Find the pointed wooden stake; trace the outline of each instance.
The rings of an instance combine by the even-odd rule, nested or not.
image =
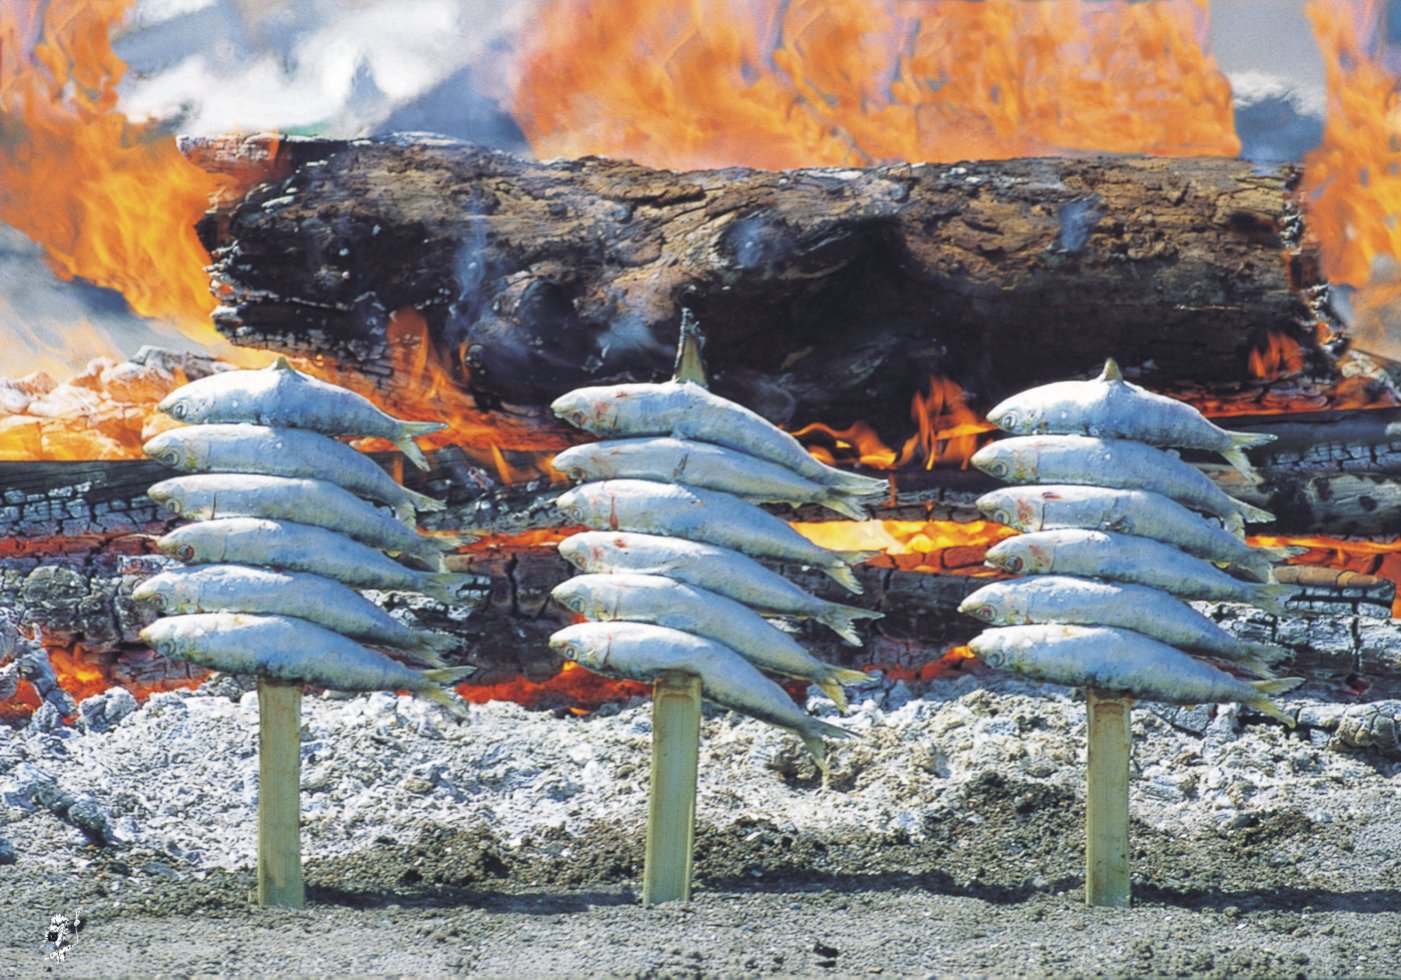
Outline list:
[[[299,798],[301,685],[260,679],[258,683],[260,726],[258,816],[258,900],[260,905],[303,909],[305,902],[300,853],[300,802]]]
[[[701,686],[699,677],[677,671],[667,671],[653,683],[653,739],[650,792],[644,868],[643,905],[690,898],[695,825]]]
[[[1129,907],[1131,894],[1129,850],[1129,776],[1131,749],[1130,711],[1132,700],[1091,689],[1087,693],[1088,740],[1086,806],[1086,903],[1098,906]]]

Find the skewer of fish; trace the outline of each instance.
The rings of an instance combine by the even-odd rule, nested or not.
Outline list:
[[[852,646],[862,645],[854,626],[857,620],[882,618],[882,612],[820,599],[744,554],[728,548],[659,535],[625,532],[590,531],[573,535],[558,544],[559,555],[585,573],[629,572],[664,576],[731,598],[767,615],[814,619],[828,627]]]
[[[472,674],[476,668],[465,667],[417,670],[319,625],[289,616],[217,612],[164,617],[142,630],[139,636],[161,655],[232,673],[251,674],[286,682],[305,683],[328,689],[357,692],[407,690],[427,696],[461,715],[466,715],[461,703],[442,688]]]
[[[986,493],[976,501],[977,508],[991,520],[1024,532],[1076,528],[1109,531],[1167,542],[1218,565],[1232,565],[1244,570],[1263,582],[1272,581],[1272,565],[1304,552],[1303,548],[1254,548],[1212,521],[1206,520],[1170,499],[1152,491],[1076,485],[1035,485],[1003,488]]]
[[[1110,357],[1099,377],[1088,381],[1062,381],[1035,387],[1009,397],[989,411],[988,420],[1003,430],[1015,434],[1075,434],[1131,440],[1160,447],[1189,448],[1217,452],[1246,477],[1259,482],[1243,450],[1273,442],[1275,435],[1226,431],[1213,423],[1187,403],[1148,391],[1124,379],[1116,362]]]
[[[862,682],[867,676],[859,671],[841,668],[815,658],[797,641],[739,602],[700,588],[657,575],[621,574],[584,574],[556,586],[551,597],[572,611],[594,621],[626,621],[656,624],[707,638],[729,647],[758,668],[814,682],[845,712],[848,704],[841,684]]]
[[[549,646],[564,657],[594,672],[620,678],[651,681],[664,671],[677,670],[699,676],[706,699],[796,733],[821,769],[827,771],[825,738],[848,738],[854,733],[808,714],[791,699],[783,689],[735,651],[716,641],[659,625],[629,622],[578,623],[552,634]]]
[[[782,465],[718,445],[669,437],[634,438],[588,443],[570,448],[554,456],[552,467],[579,482],[626,478],[678,483],[729,493],[747,500],[764,503],[819,504],[854,520],[868,520],[869,512],[847,491],[811,480]]]
[[[958,610],[992,626],[1043,624],[1098,625],[1128,628],[1178,648],[1196,649],[1213,658],[1230,661],[1266,679],[1274,676],[1269,667],[1286,656],[1282,649],[1266,644],[1242,641],[1182,601],[1162,591],[1140,585],[1056,575],[1036,575],[1025,578],[989,583],[964,598]]]
[[[658,383],[617,384],[576,389],[555,400],[550,407],[557,417],[600,437],[668,436],[723,446],[785,467],[808,479],[846,493],[860,495],[879,493],[888,489],[885,481],[840,470],[817,461],[796,439],[751,410],[716,395],[690,380]]]
[[[246,422],[306,429],[332,436],[379,437],[394,443],[421,471],[429,468],[426,458],[412,439],[446,428],[446,423],[399,420],[381,410],[366,398],[347,389],[320,380],[294,369],[285,357],[279,356],[269,367],[257,370],[237,370],[208,375],[173,390],[157,406],[159,410],[180,421],[190,423],[227,423]]]
[[[1244,524],[1274,521],[1274,514],[1229,496],[1201,471],[1181,460],[1177,454],[1129,440],[1076,435],[1046,435],[1003,438],[979,449],[969,460],[975,468],[1005,482],[1029,484],[1067,484],[1153,491],[1188,507],[1221,517],[1232,532],[1242,536]]]
[[[1005,539],[988,549],[985,561],[1013,574],[1053,574],[1106,579],[1148,586],[1185,598],[1250,603],[1278,615],[1283,613],[1280,598],[1293,592],[1289,586],[1246,582],[1236,579],[1203,560],[1159,541],[1111,532],[1077,529],[1032,532]]]
[[[320,575],[228,564],[213,564],[170,568],[136,585],[131,598],[148,603],[162,615],[222,612],[289,616],[309,621],[361,642],[405,651],[430,666],[446,667],[440,655],[459,646],[457,639],[442,633],[411,629],[348,586]]]
[[[741,551],[752,556],[788,561],[817,567],[854,594],[863,589],[847,564],[866,561],[873,553],[857,551],[832,551],[813,544],[782,520],[731,494],[681,485],[622,479],[579,485],[559,496],[556,505],[573,519],[595,529],[634,531],[680,537]]]
[[[170,511],[189,518],[258,517],[318,526],[341,532],[358,541],[395,556],[408,555],[433,571],[445,571],[443,554],[465,542],[457,536],[426,536],[339,486],[324,480],[248,474],[198,474],[167,479],[152,486],[147,492],[149,497]]]
[[[447,572],[427,572],[407,568],[375,549],[321,527],[261,518],[221,518],[182,526],[159,538],[156,543],[163,553],[189,564],[229,563],[278,568],[321,575],[358,588],[419,591],[446,603],[458,602],[457,590],[479,581],[474,576]]]
[[[1010,670],[1036,679],[1069,686],[1120,691],[1136,696],[1182,704],[1238,702],[1252,706],[1293,728],[1295,721],[1269,700],[1269,695],[1286,692],[1304,683],[1301,677],[1243,681],[1152,638],[1118,627],[1047,624],[1000,627],[985,631],[968,643],[971,649],[992,668]]]
[[[170,468],[193,473],[237,473],[325,480],[368,499],[389,505],[401,519],[412,525],[415,511],[438,511],[446,508],[443,502],[403,487],[369,457],[338,440],[308,430],[241,423],[188,425],[161,433],[145,443],[142,452]]]

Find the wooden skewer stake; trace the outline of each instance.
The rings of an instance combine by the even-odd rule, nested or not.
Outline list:
[[[301,683],[286,683],[260,678],[258,684],[260,726],[258,816],[258,905],[303,909],[305,901],[301,862],[299,817],[300,731],[302,688]]]
[[[1095,906],[1129,907],[1131,894],[1129,848],[1129,776],[1131,749],[1130,711],[1132,699],[1090,689],[1086,697],[1088,730],[1086,809],[1086,903]]]
[[[667,671],[653,685],[653,736],[649,806],[644,865],[643,905],[690,898],[695,829],[701,690],[700,678],[678,671]]]

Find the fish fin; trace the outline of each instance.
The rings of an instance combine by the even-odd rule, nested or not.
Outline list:
[[[1124,381],[1122,371],[1114,358],[1110,357],[1106,359],[1102,374],[1095,380],[1104,382],[1117,381]]]
[[[450,572],[439,572],[435,573],[423,573],[424,587],[419,591],[448,604],[454,604],[459,602],[460,598],[457,593],[459,589],[473,581],[473,576]]]
[[[1247,479],[1252,483],[1257,485],[1264,482],[1244,453],[1244,449],[1256,447],[1275,441],[1277,436],[1265,433],[1227,432],[1231,442],[1230,448],[1222,451],[1221,455]]]
[[[823,738],[819,735],[800,734],[799,737],[813,758],[814,762],[823,775],[825,781],[831,775],[827,759],[827,749]]]
[[[882,612],[841,604],[833,604],[815,618],[832,630],[848,644],[854,646],[861,646],[863,641],[855,629],[855,619],[876,619],[884,617]]]
[[[1272,666],[1281,662],[1289,656],[1289,651],[1276,645],[1264,643],[1240,641],[1239,646],[1245,650],[1252,658],[1266,665]]]
[[[419,693],[443,706],[452,714],[461,720],[466,721],[471,718],[465,703],[460,697],[441,688],[429,688]]]
[[[1265,695],[1277,695],[1294,689],[1304,683],[1305,679],[1298,677],[1286,677],[1248,682],[1260,696],[1247,703],[1253,707],[1293,728],[1296,724],[1296,719],[1283,711],[1269,700]]]
[[[1236,505],[1236,511],[1227,518],[1227,527],[1239,537],[1243,537],[1243,523],[1270,523],[1276,519],[1273,513],[1232,497]]]
[[[678,347],[673,380],[677,382],[691,382],[703,388],[709,388],[701,355],[702,338],[697,320],[690,309],[683,307],[681,320]]]
[[[285,355],[278,354],[272,363],[268,365],[267,370],[274,371],[296,371]]]
[[[1234,666],[1244,669],[1257,677],[1267,679],[1274,679],[1278,677],[1264,661],[1250,654],[1244,654],[1229,662]]]
[[[827,467],[831,481],[828,485],[836,492],[854,496],[885,496],[890,492],[889,480],[839,470],[831,466]]]
[[[855,738],[856,733],[844,728],[810,717],[806,724],[807,730],[796,733],[812,756],[817,766],[824,776],[824,782],[830,774],[824,738]]]
[[[428,670],[421,672],[422,676],[435,684],[445,686],[455,684],[476,673],[479,668],[471,665],[459,666]]]
[[[823,566],[822,571],[828,575],[849,591],[855,594],[862,594],[863,588],[849,566],[851,564],[860,564],[875,556],[876,552],[860,551],[839,551],[832,553],[843,563]]]
[[[1221,454],[1226,460],[1233,467],[1251,484],[1256,485],[1263,483],[1263,479],[1255,470],[1250,462],[1241,449],[1233,447],[1222,451]]]
[[[418,422],[398,421],[392,441],[417,468],[426,472],[430,467],[422,451],[412,440],[416,437],[438,431],[447,427],[447,422]]]
[[[449,666],[445,660],[435,651],[420,644],[402,650],[403,654],[423,666],[429,668],[444,668]]]
[[[818,500],[819,504],[837,513],[856,521],[865,521],[870,519],[870,514],[863,505],[849,499],[837,491],[833,491]]]
[[[843,687],[834,677],[829,676],[815,681],[816,685],[832,700],[841,713],[845,713],[850,709]]]

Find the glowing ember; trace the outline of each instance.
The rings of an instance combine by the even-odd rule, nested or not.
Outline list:
[[[1228,82],[1206,50],[1208,2],[1087,4],[1077,0],[875,4],[860,0],[801,0],[707,5],[682,2],[555,0],[527,28],[512,112],[539,158],[606,154],[669,169],[738,165],[765,168],[1004,158],[1094,151],[1233,156],[1238,154]]]
[[[793,522],[793,528],[818,545],[833,550],[877,551],[881,553],[869,562],[872,566],[973,575],[994,575],[998,573],[983,564],[987,548],[1017,532],[1002,525],[980,520],[964,522],[944,521],[872,521],[859,522],[835,521],[827,522]]]
[[[910,409],[910,417],[917,427],[897,451],[887,446],[869,424],[859,420],[846,429],[838,430],[821,423],[812,423],[791,433],[798,439],[814,443],[814,436],[830,439],[830,446],[817,443],[807,446],[813,455],[825,462],[841,465],[859,465],[877,469],[900,469],[915,459],[922,459],[926,470],[938,465],[957,463],[963,469],[979,446],[979,436],[995,429],[965,403],[963,388],[951,379],[932,376],[926,393],[915,392]]]
[[[650,695],[650,685],[638,682],[616,680],[592,673],[572,662],[565,662],[560,672],[547,680],[536,682],[520,678],[492,685],[461,685],[457,689],[464,699],[472,703],[506,700],[514,701],[528,708],[551,706],[565,707],[583,713],[595,710],[603,704],[626,700],[632,697]]]
[[[1271,330],[1263,347],[1252,350],[1248,359],[1248,367],[1251,377],[1262,380],[1275,380],[1279,378],[1298,374],[1302,370],[1303,362],[1302,347],[1298,341],[1284,333],[1276,330]]]
[[[189,162],[180,152],[173,137],[153,126],[134,123],[116,109],[116,88],[127,66],[113,53],[108,36],[132,6],[131,0],[56,0],[44,4],[6,3],[0,6],[0,129],[0,218],[43,245],[52,268],[63,279],[79,278],[120,291],[137,313],[188,324],[192,335],[208,341],[218,338],[207,321],[214,304],[204,269],[210,260],[192,230],[222,182]]]

